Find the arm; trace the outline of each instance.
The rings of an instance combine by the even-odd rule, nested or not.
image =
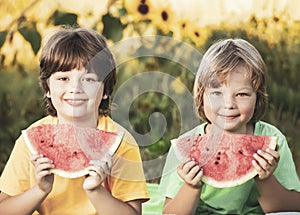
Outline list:
[[[196,210],[202,188],[201,178],[203,174],[203,172],[199,166],[193,161],[189,161],[180,165],[178,169],[178,173],[181,178],[185,181],[183,185],[176,195],[174,199],[166,198],[163,211],[164,214],[174,214],[178,215],[189,214],[194,214]]]
[[[141,206],[142,200],[136,200],[124,202],[114,197],[101,185],[104,180],[109,173],[111,169],[112,164],[112,160],[111,156],[106,156],[103,160],[97,161],[91,161],[92,165],[88,167],[89,173],[88,177],[84,181],[83,187],[86,192],[88,197],[95,208],[99,214],[107,215],[112,214],[112,215],[116,214],[133,215],[141,215]]]
[[[1,215],[10,214],[22,215],[28,214],[32,214],[39,206],[47,196],[51,192],[54,179],[54,177],[49,170],[49,169],[53,168],[53,164],[49,159],[44,157],[40,155],[35,155],[31,158],[31,162],[35,165],[35,172],[37,181],[37,185],[29,189],[23,193],[15,196],[11,196],[6,194],[2,192],[0,194],[0,207]]]
[[[300,193],[296,191],[290,190],[285,189],[277,180],[273,174],[277,166],[280,156],[276,151],[269,149],[265,151],[259,150],[253,157],[257,160],[252,163],[258,172],[258,176],[255,179],[255,181],[260,193],[260,196],[258,200],[261,206],[265,213],[271,212],[286,211],[300,211],[300,204],[299,206],[300,198]]]
[[[125,202],[122,201],[113,197],[103,186],[99,186],[99,187],[93,190],[87,191],[86,192],[91,202],[94,206],[99,214],[112,215],[118,214],[131,215],[140,215],[141,213],[141,205],[142,201],[141,200],[137,200]],[[105,202],[104,205],[100,203]]]
[[[256,179],[256,184],[259,190],[261,195],[258,200],[262,208],[265,213],[273,212],[294,211],[300,211],[300,193],[296,191],[292,190],[288,190],[283,187],[276,179],[273,175],[272,176],[264,180],[260,180]]]
[[[46,198],[47,194],[41,190],[40,190],[38,186],[35,186],[20,195],[12,196],[10,196],[2,192],[0,194],[0,207],[1,215],[5,215],[7,214],[14,215],[12,214],[19,215],[23,215],[32,214],[39,206],[45,198]]]

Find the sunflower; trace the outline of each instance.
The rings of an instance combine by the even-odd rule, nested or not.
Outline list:
[[[175,14],[172,3],[168,1],[151,0],[147,0],[150,1],[151,1],[152,6],[152,10],[150,14],[151,20],[154,25],[164,33],[166,34],[169,33],[172,28],[172,27],[174,24],[175,19],[174,16]]]
[[[152,9],[152,6],[150,0],[124,0],[124,6],[129,16],[131,16],[134,21],[148,20],[150,19],[149,15]]]
[[[190,29],[191,23],[191,21],[185,18],[180,18],[178,17],[177,21],[175,21],[171,28],[170,28],[173,33],[173,38],[180,40],[181,40],[187,37],[188,35],[188,29]]]
[[[191,27],[187,30],[186,37],[187,37],[194,43],[196,47],[200,47],[200,46],[204,45],[205,41],[210,37],[211,33],[210,29],[209,31],[209,26],[204,26],[200,25],[197,23],[193,22],[189,27]]]

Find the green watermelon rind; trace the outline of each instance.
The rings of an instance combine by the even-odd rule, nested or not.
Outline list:
[[[251,171],[242,177],[238,179],[229,181],[217,181],[210,177],[208,177],[204,175],[201,180],[205,183],[211,186],[219,188],[227,188],[237,186],[242,184],[246,182],[255,177],[258,173],[253,167],[252,171]],[[270,140],[269,145],[268,147],[274,150],[275,150],[277,142],[277,137],[273,136],[270,136]]]
[[[248,181],[253,178],[258,174],[254,167],[253,167],[252,171],[250,171],[242,177],[238,179],[229,181],[218,181],[212,178],[205,175],[201,178],[201,181],[206,184],[217,188],[227,188],[237,186],[242,184]],[[183,162],[187,160],[188,158],[188,156],[183,154],[180,150],[181,149],[175,145],[178,144],[178,140],[181,138],[179,138],[171,140],[171,143],[173,146],[174,151],[175,155],[179,161]],[[269,145],[268,147],[274,150],[275,150],[277,143],[277,139],[279,139],[275,136],[270,136],[270,140]]]
[[[88,171],[86,168],[78,171],[72,172],[54,168],[55,169],[51,169],[50,172],[57,175],[61,177],[68,178],[76,178],[88,175],[89,172]],[[117,135],[115,142],[113,143],[108,152],[111,156],[115,153],[119,146],[123,138],[124,134],[123,130],[118,132],[114,132],[118,134]],[[38,154],[37,150],[33,147],[27,135],[26,130],[22,130],[22,134],[24,138],[26,146],[27,146],[31,154],[34,155]]]

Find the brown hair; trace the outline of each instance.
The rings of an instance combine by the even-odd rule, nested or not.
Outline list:
[[[255,47],[248,42],[242,39],[227,39],[225,40],[221,40],[212,45],[203,56],[195,79],[194,88],[194,98],[196,113],[204,120],[209,121],[206,117],[203,108],[203,95],[206,87],[211,87],[215,84],[225,83],[228,76],[237,66],[244,66],[249,73],[253,89],[255,90],[257,96],[255,110],[252,118],[249,122],[254,122],[261,119],[265,112],[267,105],[267,100],[266,85],[267,73],[265,64],[260,54]]]
[[[109,97],[111,94],[116,81],[116,68],[113,56],[108,48],[104,37],[95,31],[90,29],[65,27],[58,31],[52,36],[50,38],[45,45],[41,53],[40,62],[40,82],[45,94],[49,91],[49,88],[47,80],[53,73],[60,71],[68,71],[75,69],[86,68],[88,72],[94,73],[98,75],[100,81],[103,81],[104,85],[104,94]],[[109,98],[107,99],[103,99],[99,107],[99,114],[105,114],[109,113]],[[47,111],[51,116],[56,116],[57,112],[52,103],[50,98],[45,97],[47,104]]]

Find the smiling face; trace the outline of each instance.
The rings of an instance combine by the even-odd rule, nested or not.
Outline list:
[[[47,113],[52,116],[58,116],[57,110],[52,103],[52,99],[48,97],[49,92],[53,93],[52,91],[57,89],[49,90],[49,78],[55,73],[72,71],[79,68],[85,68],[90,73],[96,74],[101,82],[103,82],[104,88],[104,93],[108,99],[103,99],[98,108],[98,115],[107,115],[110,111],[109,97],[111,96],[116,80],[116,65],[112,54],[108,48],[104,37],[94,30],[83,28],[62,28],[51,36],[41,51],[40,62],[40,82],[45,94],[46,106]]]
[[[203,107],[205,115],[211,123],[208,127],[209,131],[213,133],[218,132],[247,133],[253,132],[253,128],[248,123],[251,119],[254,113],[256,102],[256,93],[252,87],[250,79],[247,75],[247,70],[244,66],[239,66],[228,75],[225,83],[211,84],[211,86],[205,88],[203,98]]]
[[[103,96],[104,84],[99,79],[97,75],[93,73],[89,73],[84,69],[74,69],[70,71],[58,72],[53,73],[48,80],[49,90],[46,95],[51,101],[57,112],[58,119],[59,123],[74,123],[81,126],[85,126],[94,127],[97,125],[98,113],[98,108],[100,104],[102,99],[106,99],[106,95]]]

